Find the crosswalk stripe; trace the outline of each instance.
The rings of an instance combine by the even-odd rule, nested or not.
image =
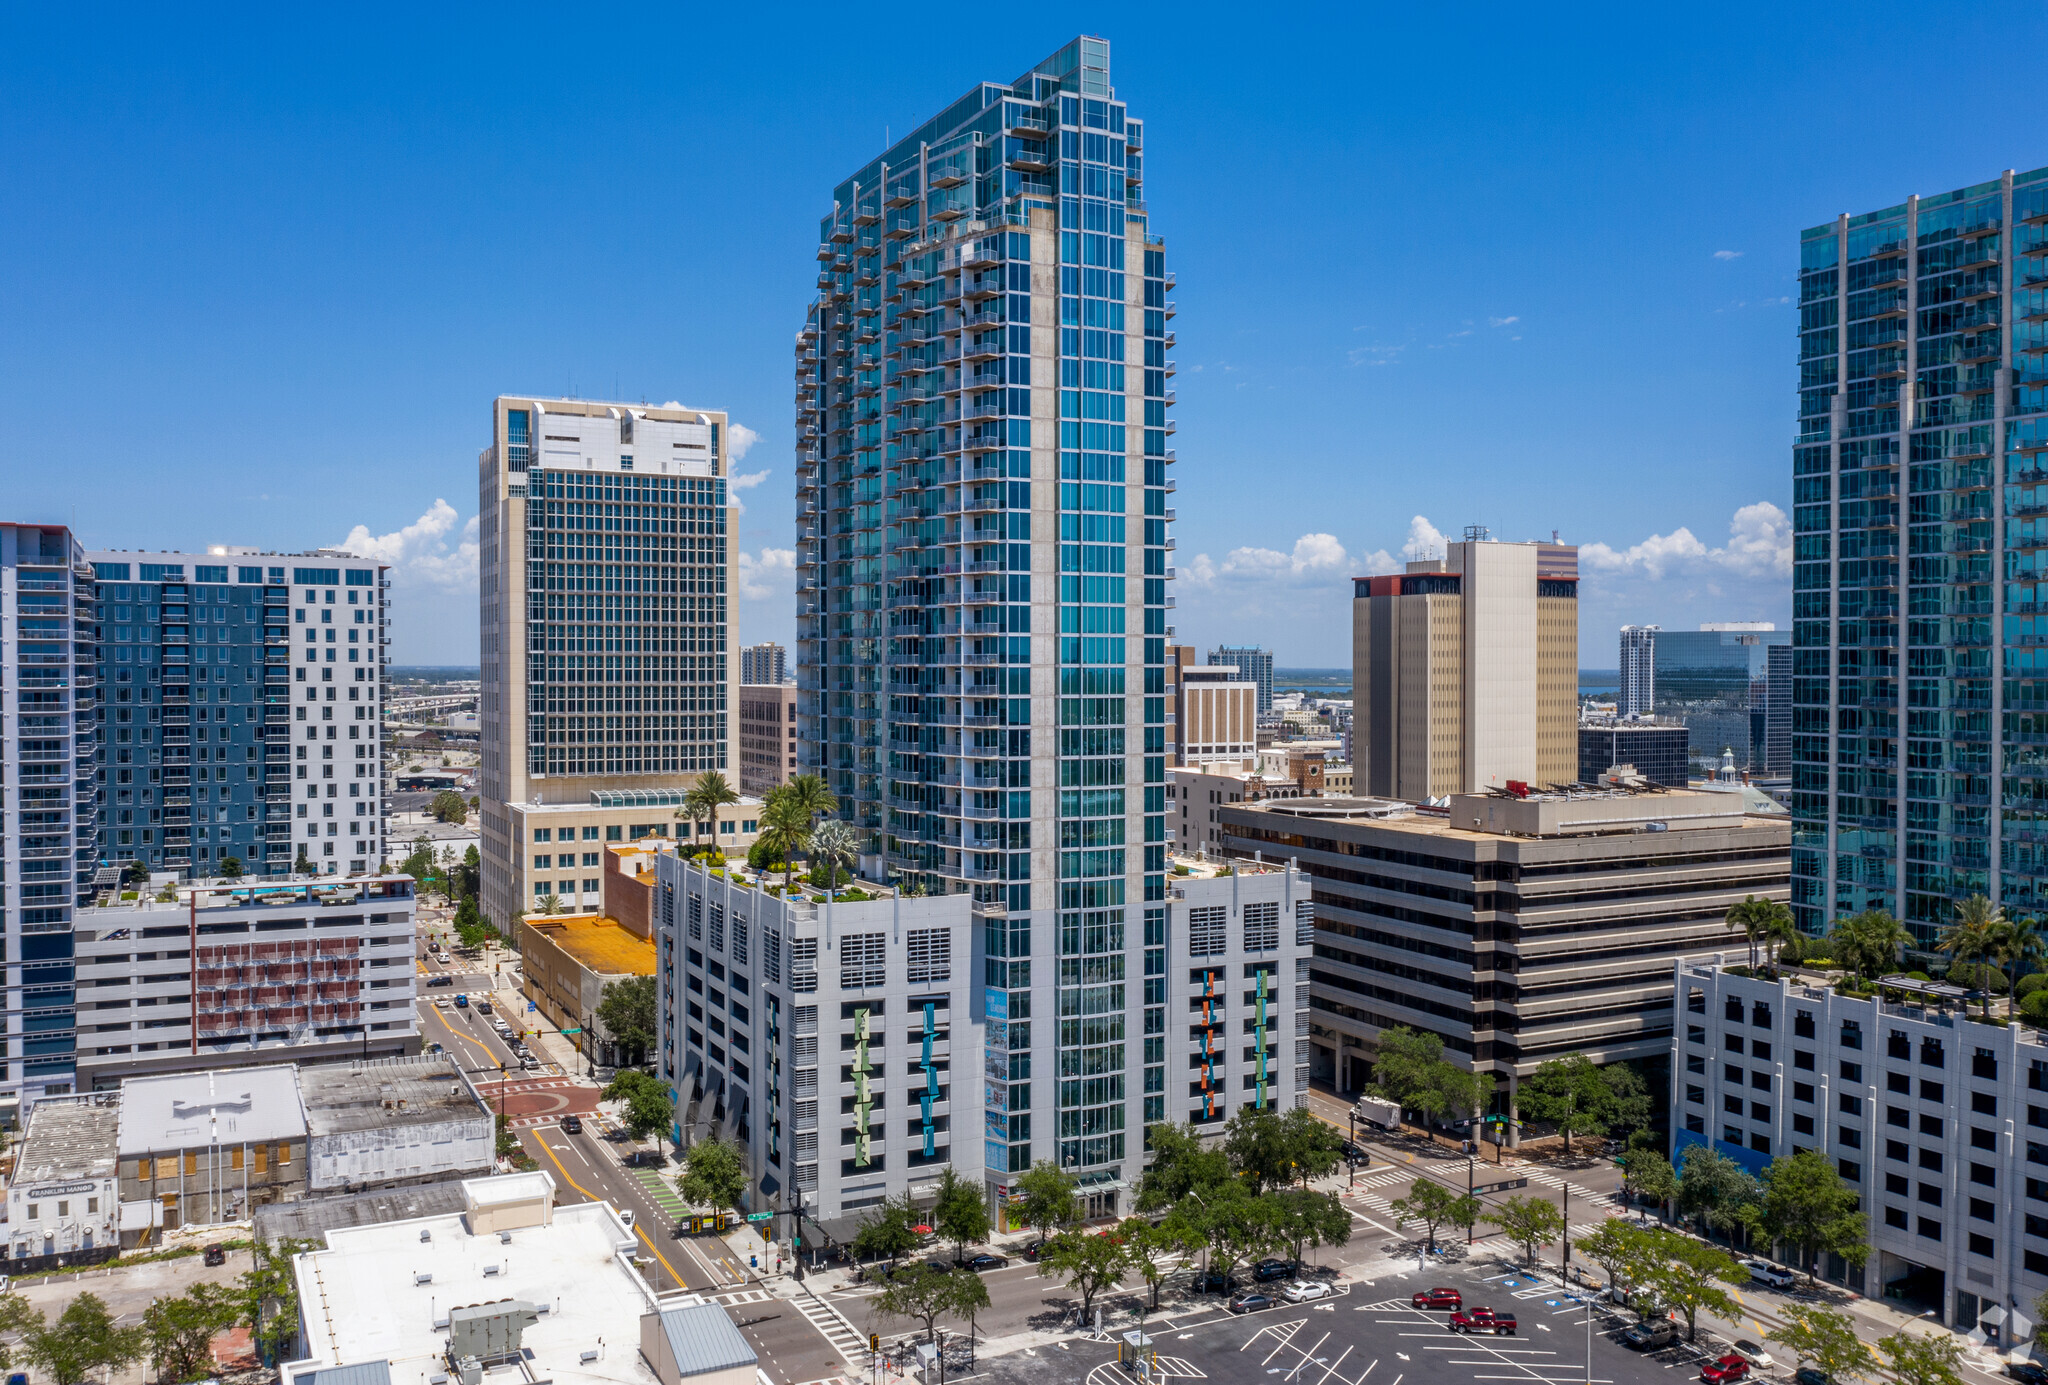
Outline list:
[[[832,1304],[804,1295],[792,1300],[800,1312],[850,1364],[866,1369],[870,1362],[866,1339],[859,1334],[845,1317]]]

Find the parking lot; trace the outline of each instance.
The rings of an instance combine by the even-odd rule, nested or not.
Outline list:
[[[1600,1305],[1589,1315],[1584,1298],[1489,1259],[1417,1270],[1413,1258],[1358,1267],[1362,1278],[1340,1284],[1335,1296],[1236,1316],[1217,1303],[1195,1311],[1154,1317],[1147,1328],[1161,1380],[1249,1380],[1270,1376],[1287,1385],[1442,1385],[1445,1381],[1545,1385],[1664,1385],[1696,1378],[1704,1358],[1682,1340],[1661,1352],[1637,1353],[1618,1340],[1635,1315]],[[1085,1378],[1093,1385],[1136,1379],[1119,1360],[1120,1339],[1072,1340],[1065,1346],[982,1361],[988,1378],[1003,1385],[1042,1385]],[[1466,1335],[1449,1330],[1450,1311],[1415,1309],[1410,1298],[1419,1288],[1455,1287],[1467,1309],[1485,1306],[1518,1319],[1516,1335]],[[1779,1362],[1778,1376],[1789,1376],[1789,1363]]]

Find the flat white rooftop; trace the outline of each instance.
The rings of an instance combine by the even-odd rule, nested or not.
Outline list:
[[[314,1371],[388,1361],[390,1385],[431,1385],[436,1376],[456,1377],[446,1358],[450,1309],[512,1299],[533,1305],[541,1314],[520,1340],[526,1360],[485,1370],[485,1385],[524,1385],[541,1379],[563,1385],[657,1385],[656,1376],[640,1353],[641,1317],[656,1307],[656,1297],[631,1263],[634,1237],[607,1203],[583,1203],[554,1208],[549,1222],[471,1235],[468,1212],[327,1231],[327,1249],[305,1253],[295,1260],[308,1357],[285,1367],[287,1385]],[[539,1175],[519,1174],[464,1182],[470,1207],[482,1211],[550,1193],[552,1185]],[[697,1301],[693,1295],[661,1300],[663,1306]]]
[[[122,1084],[117,1148],[122,1156],[189,1149],[213,1144],[265,1143],[304,1139],[307,1123],[295,1067],[289,1063],[133,1077]]]

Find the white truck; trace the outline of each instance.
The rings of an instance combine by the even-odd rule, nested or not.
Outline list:
[[[1360,1122],[1372,1125],[1384,1130],[1395,1130],[1400,1124],[1401,1112],[1397,1102],[1368,1097],[1360,1097],[1354,1106],[1353,1113]]]

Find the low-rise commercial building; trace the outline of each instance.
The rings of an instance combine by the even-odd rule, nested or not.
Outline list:
[[[293,1066],[281,1064],[133,1078],[122,1084],[117,1128],[122,1202],[154,1202],[160,1210],[152,1218],[166,1230],[245,1219],[254,1207],[303,1195],[305,1184],[306,1116]]]
[[[1167,771],[1168,841],[1180,852],[1197,855],[1221,853],[1224,839],[1219,815],[1226,805],[1302,796],[1300,785],[1288,780],[1273,781],[1256,772],[1212,766],[1180,766]]]
[[[721,807],[716,820],[697,823],[676,816],[686,793],[683,789],[593,791],[589,803],[506,804],[514,840],[522,849],[513,862],[512,883],[527,911],[551,895],[560,901],[565,911],[596,913],[602,909],[605,847],[663,837],[698,846],[714,845],[728,856],[743,856],[758,838],[761,801],[751,796]]]
[[[1751,977],[1714,962],[1674,965],[1676,1028],[1670,1041],[1673,1155],[1704,1144],[1758,1173],[1775,1157],[1816,1150],[1859,1190],[1872,1252],[1861,1268],[1824,1256],[1821,1275],[1857,1292],[1902,1302],[1963,1331],[1981,1328],[1992,1308],[2029,1317],[2048,1283],[2048,1043],[2030,1026],[1981,1023],[1968,1014],[1960,988],[1895,978],[1878,1000],[1841,995],[1822,977],[1789,972],[1777,979]]]
[[[120,1239],[116,1098],[106,1094],[46,1097],[32,1108],[7,1193],[8,1227],[0,1253],[10,1274],[110,1256],[119,1251]]]
[[[405,875],[321,876],[178,886],[175,903],[139,902],[80,910],[73,938],[78,993],[79,1083],[82,1090],[108,1090],[137,1075],[239,1065],[395,1056],[420,1050],[415,1004],[415,881]]]
[[[607,984],[656,974],[656,948],[649,938],[607,915],[529,916],[520,922],[518,939],[523,973],[522,994],[561,1030],[575,1029],[578,1050],[605,1066],[644,1061],[638,1050],[623,1054],[595,1017]],[[595,1038],[594,1047],[585,1040]]]
[[[1665,787],[1685,788],[1691,776],[1688,729],[1681,720],[1660,718],[1620,719],[1609,717],[1583,717],[1579,726],[1579,782],[1590,785],[1598,784],[1616,766],[1632,766],[1634,773],[1649,783]]]
[[[307,1120],[306,1191],[313,1196],[432,1181],[490,1170],[495,1164],[495,1119],[462,1066],[446,1053],[352,1063],[333,1063],[299,1068],[298,1080]]]
[[[633,1265],[636,1236],[607,1202],[588,1202],[556,1207],[550,1175],[533,1172],[464,1181],[462,1210],[403,1221],[330,1227],[324,1247],[295,1258],[303,1356],[281,1368],[284,1385],[478,1385],[487,1377],[582,1385],[756,1385],[758,1361],[723,1308],[690,1293],[658,1297]]]
[[[1384,799],[1290,799],[1226,806],[1219,811],[1230,855],[1294,860],[1314,879],[1315,929],[1310,1047],[1321,1076],[1347,1092],[1365,1086],[1380,1032],[1398,1025],[1439,1034],[1453,1060],[1499,1078],[1496,1102],[1511,1106],[1515,1085],[1546,1059],[1579,1053],[1601,1064],[1627,1059],[1661,1063],[1671,1034],[1669,964],[1716,955],[1727,943],[1726,909],[1750,894],[1782,901],[1788,894],[1790,832],[1784,822],[1746,817],[1730,795],[1618,791],[1452,796],[1448,808],[1431,811]]]
[[[778,680],[767,684],[754,684],[743,681],[739,689],[739,787],[743,793],[763,795],[798,774],[798,686]]]

